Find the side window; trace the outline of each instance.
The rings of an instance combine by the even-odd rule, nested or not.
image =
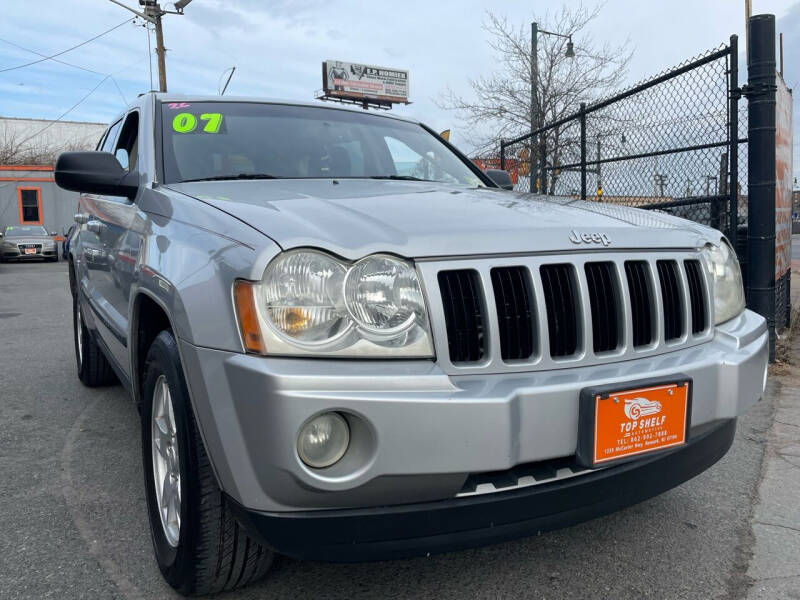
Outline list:
[[[136,171],[138,154],[138,125],[139,123],[138,112],[133,111],[126,118],[116,145],[115,156],[124,169],[128,171]]]
[[[17,188],[18,197],[19,219],[20,224],[42,224],[41,197],[41,189],[37,187],[35,188]]]
[[[111,152],[117,137],[117,133],[118,133],[122,123],[122,120],[119,120],[110,127],[102,144],[99,150],[106,152]]]

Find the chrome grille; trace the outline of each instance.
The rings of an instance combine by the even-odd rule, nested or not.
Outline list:
[[[544,370],[606,363],[653,355],[706,342],[713,336],[708,275],[701,265],[697,251],[636,252],[628,251],[562,255],[512,256],[449,260],[422,260],[417,262],[427,295],[438,364],[449,374],[491,373]]]

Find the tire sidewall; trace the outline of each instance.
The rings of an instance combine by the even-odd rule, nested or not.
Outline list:
[[[193,504],[195,481],[195,470],[191,467],[196,463],[188,418],[191,410],[176,343],[170,332],[164,331],[157,336],[148,353],[141,396],[142,454],[146,498],[152,539],[157,562],[162,574],[173,587],[183,586],[188,581],[193,581],[192,573],[196,562],[193,554],[196,516]],[[152,424],[153,394],[157,380],[161,375],[165,376],[169,386],[175,420],[181,481],[181,522],[178,546],[174,548],[168,543],[164,534],[156,501],[152,456]],[[190,593],[194,590],[179,588],[179,592]]]
[[[89,332],[82,319],[78,321],[78,304],[80,301],[79,293],[77,290],[73,295],[73,319],[74,347],[77,373],[79,378],[83,382],[85,371],[87,368],[87,354],[89,339]],[[78,344],[78,336],[81,336],[83,352],[83,359],[81,360]]]

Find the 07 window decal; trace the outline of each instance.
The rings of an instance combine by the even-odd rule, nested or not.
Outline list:
[[[176,115],[172,121],[172,127],[174,132],[181,133],[190,133],[196,131],[198,124],[198,117],[191,113],[183,112]],[[208,133],[218,133],[222,124],[223,116],[221,113],[204,113],[199,115],[199,120],[204,122],[201,132]]]

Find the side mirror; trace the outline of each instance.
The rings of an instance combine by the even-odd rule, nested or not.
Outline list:
[[[112,153],[107,152],[87,151],[78,152],[64,152],[58,158],[55,169],[55,181],[58,186],[67,190],[86,193],[114,196],[122,196],[132,199],[136,196],[138,185],[135,175],[124,170]]]
[[[0,238],[4,237],[4,233],[2,232],[0,232]]]
[[[507,171],[498,169],[487,169],[485,172],[488,177],[500,188],[506,190],[513,190],[513,184],[510,175]]]

